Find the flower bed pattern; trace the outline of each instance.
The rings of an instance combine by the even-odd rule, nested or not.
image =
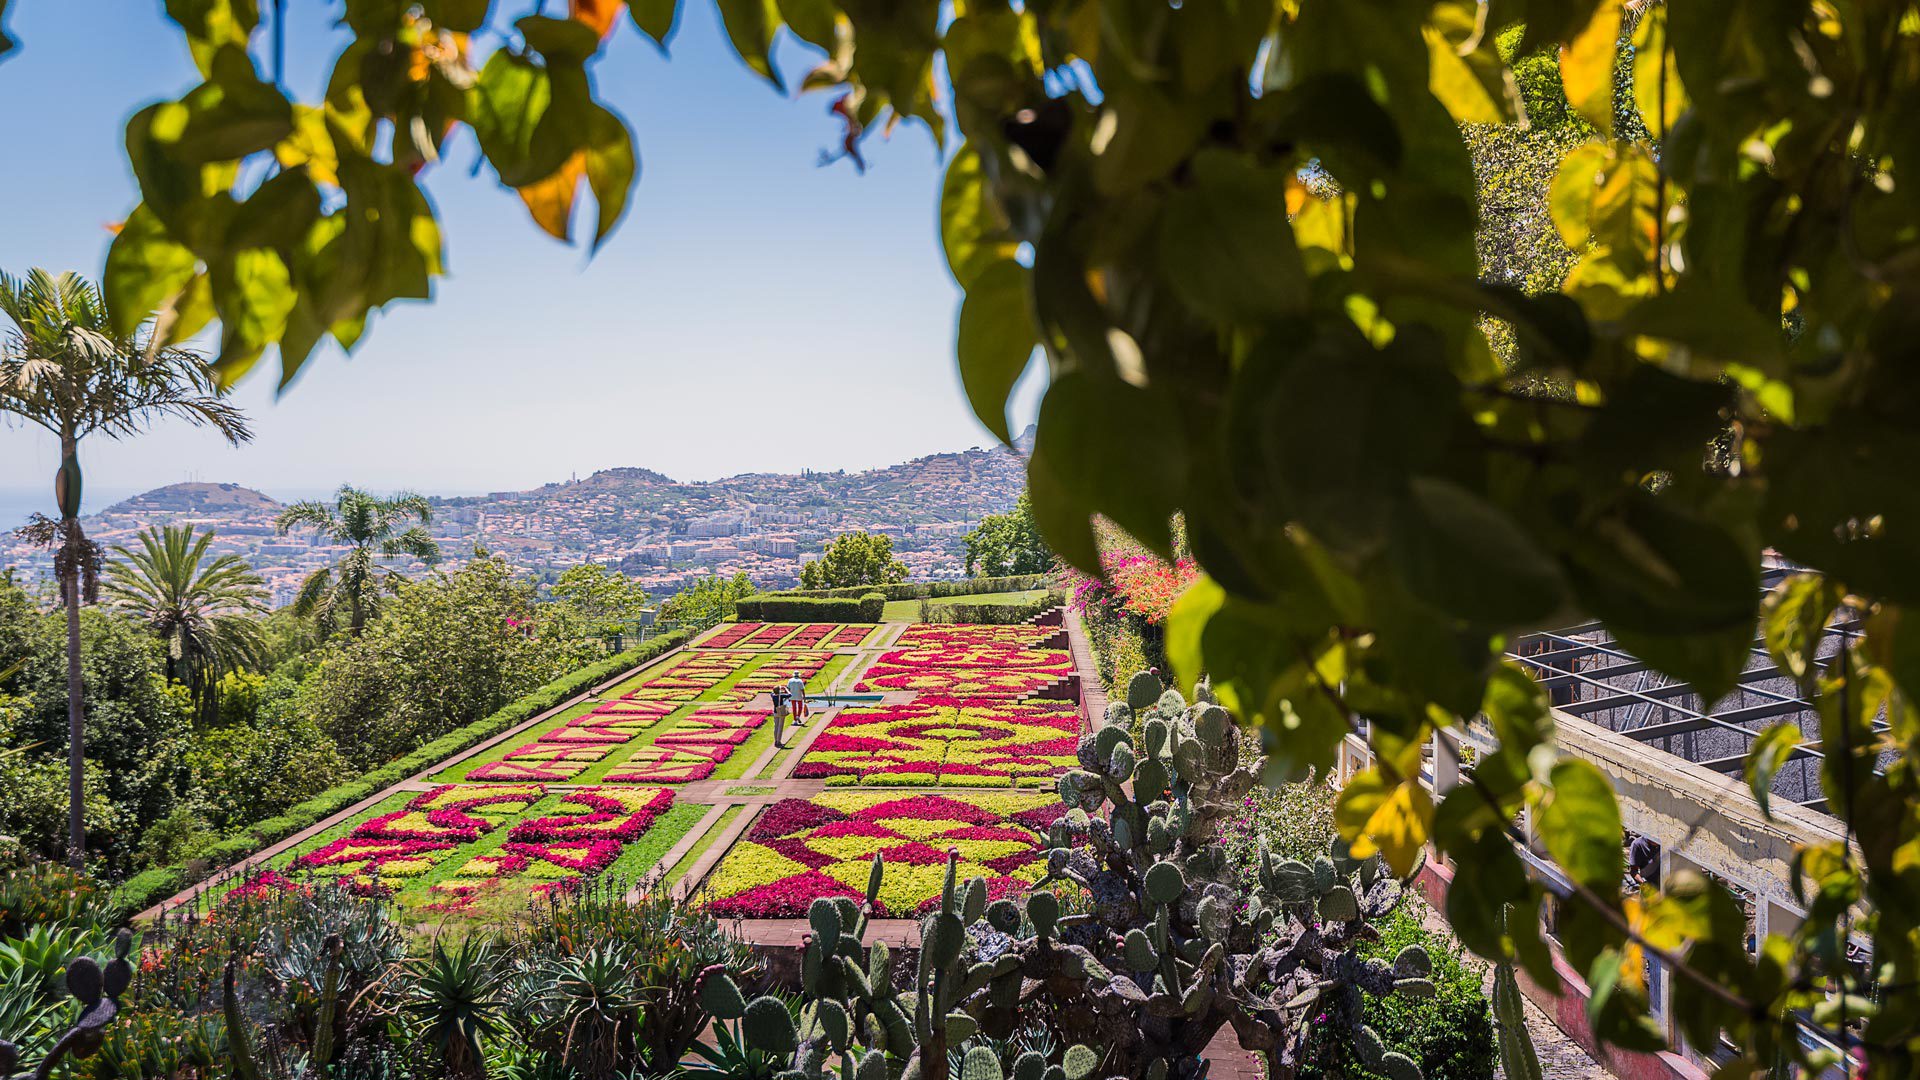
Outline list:
[[[1065,809],[1052,794],[970,794],[965,801],[936,795],[900,796],[883,793],[828,792],[811,800],[787,799],[771,806],[721,862],[703,888],[722,917],[775,918],[802,916],[815,897],[863,898],[873,853],[880,852],[887,863],[876,916],[911,917],[942,891],[948,848],[959,849],[961,879],[982,876],[1002,894],[1022,892],[1044,874],[1044,831]]]
[[[693,743],[673,745],[656,744],[639,749],[609,771],[605,779],[610,783],[683,783],[705,779],[713,773],[717,765],[730,757],[735,747],[730,743]]]
[[[777,645],[794,632],[797,624],[787,623],[766,624],[763,628],[746,638],[742,645],[747,648],[770,647]]]
[[[640,837],[673,803],[673,791],[661,788],[615,788],[591,787],[564,794],[556,813],[513,824],[499,850],[471,857],[454,875],[432,886],[437,900],[432,910],[459,910],[471,906],[481,890],[496,888],[515,878],[531,879],[535,892],[572,886],[612,865],[626,844]]]
[[[924,694],[909,704],[849,708],[841,711],[815,741],[793,775],[797,778],[826,778],[831,785],[987,787],[1044,786],[1075,764],[1080,719],[1077,708],[1068,702],[1037,701],[1016,703],[996,698],[971,698]]]
[[[829,647],[838,648],[855,647],[864,644],[878,627],[873,625],[849,624],[839,628],[827,642]]]
[[[656,724],[675,707],[669,703],[621,701],[598,704],[592,712],[575,718],[506,753],[501,760],[480,765],[466,773],[468,781],[522,782],[563,782],[572,779],[605,757],[616,747],[628,742]]]
[[[1027,624],[994,625],[976,624],[915,624],[906,628],[895,642],[897,649],[932,648],[936,649],[1001,647],[1006,648],[1036,648],[1062,635],[1062,628]]]
[[[810,649],[816,647],[836,630],[838,624],[824,623],[810,623],[801,625],[790,638],[785,639],[783,647],[791,649]]]
[[[768,654],[764,663],[741,679],[722,696],[722,700],[730,702],[743,702],[783,686],[796,671],[805,679],[810,679],[821,671],[834,657],[834,653],[822,650],[772,652]]]
[[[898,647],[881,655],[863,675],[855,690],[909,690],[946,695],[1019,697],[1040,693],[1074,674],[1072,656],[1064,650],[1033,648],[984,638],[970,639],[965,632],[1022,629],[1017,627],[963,625],[938,629],[959,632],[940,637],[922,635],[914,645]]]
[[[445,785],[419,795],[400,810],[368,819],[345,836],[296,858],[291,867],[321,876],[345,879],[356,891],[372,895],[390,893],[398,883],[425,874],[454,848],[478,838],[537,802],[546,792],[538,785]]]
[[[743,651],[726,652],[714,651],[697,653],[649,680],[638,688],[623,696],[625,700],[689,702],[707,692],[754,660],[757,654]]]
[[[728,623],[698,644],[700,648],[724,649],[733,647],[746,638],[760,631],[766,624],[758,622]]]

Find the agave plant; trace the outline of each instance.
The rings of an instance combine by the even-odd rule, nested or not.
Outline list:
[[[503,988],[508,976],[493,945],[476,936],[468,936],[449,946],[436,937],[426,954],[409,964],[405,995],[405,1010],[419,1025],[417,1037],[437,1051],[449,1077],[456,1079],[485,1075],[485,1040],[505,1030]]]

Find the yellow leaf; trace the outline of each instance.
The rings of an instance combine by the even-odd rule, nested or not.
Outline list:
[[[1636,107],[1657,141],[1664,141],[1666,133],[1672,130],[1687,107],[1688,99],[1679,76],[1677,58],[1673,55],[1667,25],[1667,9],[1663,6],[1653,6],[1642,16],[1634,34],[1633,88]]]
[[[1621,0],[1602,0],[1588,25],[1562,50],[1561,61],[1562,82],[1569,102],[1591,123],[1604,134],[1611,134],[1613,95],[1613,76],[1618,49],[1621,19]]]
[[[337,150],[327,124],[323,109],[300,105],[294,105],[294,127],[292,133],[273,148],[276,159],[283,168],[290,169],[306,164],[309,174],[316,182],[339,187]]]
[[[1415,780],[1389,785],[1376,769],[1357,774],[1342,792],[1336,808],[1336,821],[1343,837],[1348,839],[1353,857],[1364,858],[1380,854],[1396,876],[1406,877],[1418,864],[1430,832],[1433,808],[1429,794]]]
[[[565,241],[569,239],[569,227],[574,200],[586,168],[586,153],[577,150],[556,172],[547,178],[519,188],[518,192],[527,206],[536,224],[555,238]]]

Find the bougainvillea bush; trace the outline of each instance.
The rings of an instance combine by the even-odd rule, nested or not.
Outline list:
[[[565,793],[554,812],[513,824],[500,848],[470,857],[452,876],[433,885],[434,910],[461,910],[472,906],[478,894],[517,882],[527,884],[536,892],[556,888],[570,888],[604,870],[616,860],[626,844],[638,839],[673,803],[673,791],[661,788],[589,787]]]
[[[1003,788],[1013,786],[1051,786],[1054,777],[1074,766],[1080,723],[1078,707],[1065,701],[1012,702],[1006,699],[923,694],[908,704],[848,708],[840,712],[815,741],[793,775],[797,778],[826,778],[831,785],[930,786]]]
[[[773,919],[802,916],[815,897],[863,899],[873,854],[882,853],[887,867],[876,913],[879,917],[912,917],[941,893],[949,847],[960,851],[960,878],[983,877],[1002,894],[1019,892],[1044,875],[1045,831],[1065,810],[1054,794],[972,793],[961,799],[937,795],[900,796],[884,793],[827,792],[810,800],[790,799],[771,805],[702,886],[716,916]]]
[[[529,808],[546,794],[540,785],[445,785],[419,795],[401,809],[363,821],[346,836],[294,858],[291,869],[344,880],[357,891],[383,895],[408,880],[427,873],[459,845],[475,840]]]

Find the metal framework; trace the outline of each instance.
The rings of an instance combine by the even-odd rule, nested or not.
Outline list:
[[[1688,683],[1670,681],[1618,644],[1597,621],[1554,632],[1533,633],[1517,640],[1508,656],[1526,668],[1546,690],[1555,708],[1700,766],[1733,775],[1740,774],[1754,738],[1779,721],[1790,721],[1801,730],[1802,744],[1774,778],[1772,794],[1819,812],[1829,811],[1818,780],[1822,756],[1819,716],[1794,679],[1775,666],[1762,642],[1757,639],[1735,690],[1717,701],[1708,702]],[[1857,622],[1831,624],[1815,655],[1822,667],[1860,635]],[[1791,570],[1780,566],[1763,572],[1763,587],[1770,587]]]

